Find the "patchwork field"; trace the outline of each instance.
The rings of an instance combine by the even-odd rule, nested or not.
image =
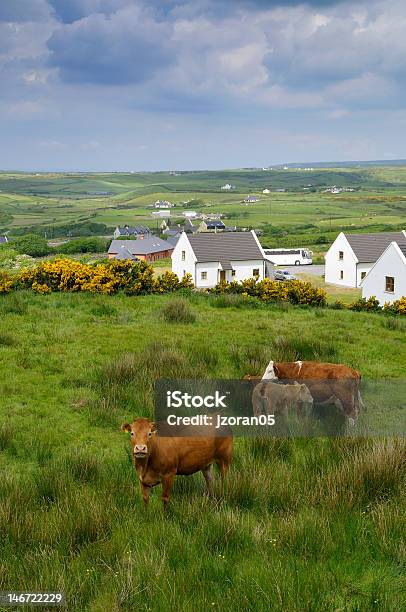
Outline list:
[[[35,295],[29,292],[15,292],[0,298],[0,471],[0,590],[64,590],[71,610],[83,612],[240,610],[383,612],[405,609],[406,445],[402,438],[237,439],[235,457],[223,497],[217,484],[215,499],[205,498],[202,475],[176,479],[168,515],[163,515],[158,490],[154,491],[148,512],[143,510],[129,454],[129,439],[118,427],[136,415],[152,415],[153,383],[157,377],[240,378],[244,373],[259,373],[270,359],[317,359],[346,363],[360,370],[366,379],[403,379],[406,359],[405,322],[378,315],[277,305],[257,309],[237,302],[233,308],[219,298],[195,295],[185,299],[195,321],[167,323],[163,311],[175,298],[166,296],[129,297],[70,294]]]
[[[152,215],[150,205],[158,199],[168,199],[177,206],[171,212],[171,223],[179,221],[184,210],[191,209],[200,212],[216,212],[224,214],[228,225],[260,229],[263,233],[264,246],[310,245],[320,255],[340,230],[379,231],[403,227],[406,208],[406,166],[388,167],[338,168],[318,168],[309,172],[297,169],[279,170],[249,170],[206,172],[110,174],[0,174],[0,232],[18,234],[34,231],[48,237],[75,235],[79,228],[85,228],[90,233],[110,235],[115,225],[142,223],[158,230],[161,220]],[[259,202],[245,206],[241,202],[248,194],[260,196]],[[333,194],[324,191],[332,185],[356,190]],[[220,190],[228,182],[236,188],[229,192]],[[262,194],[263,188],[271,188],[271,194]]]

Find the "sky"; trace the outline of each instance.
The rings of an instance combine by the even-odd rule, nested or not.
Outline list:
[[[405,159],[406,97],[406,3],[401,0],[188,0],[0,0],[0,170],[73,171],[120,171],[213,169],[266,166],[279,163],[346,160]]]

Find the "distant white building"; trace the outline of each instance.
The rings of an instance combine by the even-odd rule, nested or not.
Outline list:
[[[367,299],[373,296],[377,298],[382,306],[387,302],[391,303],[406,295],[406,244],[399,245],[396,241],[390,243],[363,280],[361,284],[362,290],[362,297]]]
[[[262,249],[254,230],[249,232],[221,233],[203,233],[192,235],[182,233],[172,254],[172,270],[181,279],[186,273],[190,273],[196,288],[211,288],[215,286],[221,281],[241,281],[248,278],[257,277],[261,280],[265,277],[266,267]]]
[[[198,215],[199,214],[195,211],[185,211],[181,214],[186,218],[196,218]]]
[[[165,200],[157,200],[154,204],[154,206],[155,208],[166,209],[174,207],[174,204],[169,201]]]
[[[271,192],[270,190],[266,188],[267,189],[264,189],[262,193],[265,194],[270,194]]]
[[[248,196],[242,201],[246,204],[249,204],[258,202],[259,201],[259,197],[250,195],[246,195]]]
[[[222,189],[220,190],[224,190],[229,191],[234,189],[236,188],[232,185],[230,184],[226,184],[220,188]]]
[[[349,234],[341,232],[328,250],[325,256],[325,282],[348,287],[359,287],[362,281],[391,242],[397,242],[400,246],[406,245],[406,233],[404,230],[397,232],[387,232],[371,234]]]

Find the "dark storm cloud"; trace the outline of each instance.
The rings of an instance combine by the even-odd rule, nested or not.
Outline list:
[[[125,11],[120,12],[109,18],[100,14],[94,15],[56,30],[48,42],[48,48],[51,53],[50,66],[59,68],[62,80],[69,82],[119,85],[139,83],[150,79],[156,70],[165,66],[171,61],[171,50],[167,41],[168,33],[166,25],[152,20],[138,8],[134,7]]]

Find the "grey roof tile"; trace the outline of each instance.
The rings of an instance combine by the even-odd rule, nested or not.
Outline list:
[[[364,263],[374,262],[378,259],[391,242],[396,242],[400,245],[406,245],[406,238],[402,231],[396,232],[386,232],[370,234],[350,234],[344,233],[359,262],[366,262]]]
[[[263,255],[254,237],[251,232],[219,233],[218,234],[204,233],[198,234],[188,237],[198,262],[223,262],[250,260],[263,260]]]
[[[112,240],[108,252],[110,254],[117,253],[124,248],[130,251],[134,255],[144,255],[169,250],[173,250],[173,244],[171,244],[165,240],[153,236],[141,239],[124,241],[120,240]]]

